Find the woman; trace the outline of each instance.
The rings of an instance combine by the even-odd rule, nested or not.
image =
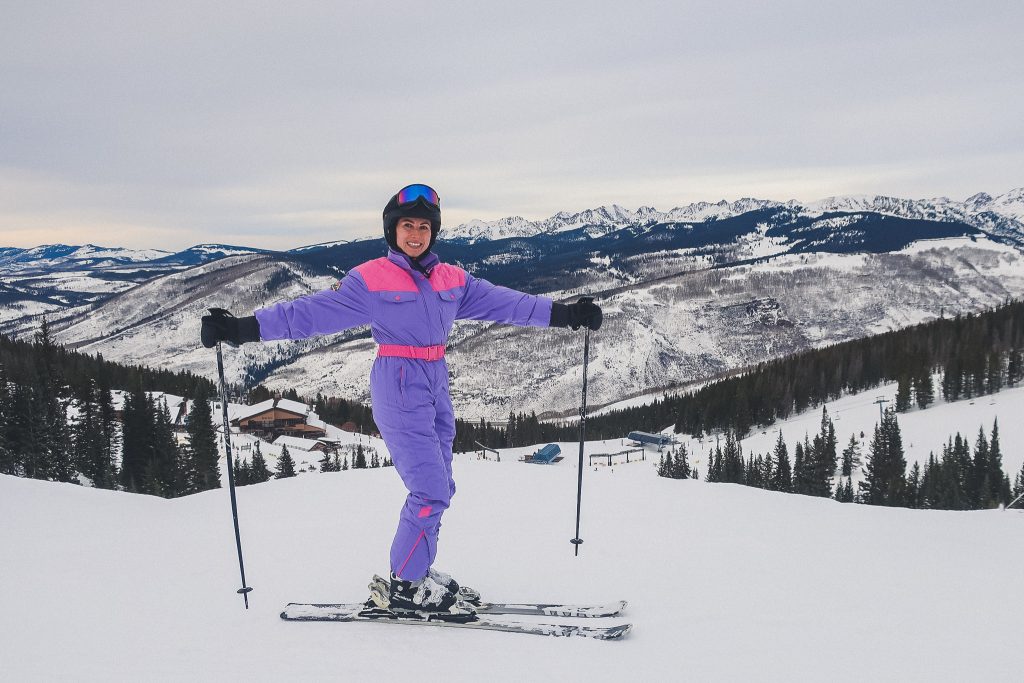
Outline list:
[[[370,374],[373,417],[408,492],[391,549],[391,579],[371,582],[371,602],[381,609],[456,616],[474,613],[466,597],[476,594],[433,568],[441,519],[456,490],[451,467],[455,422],[449,391],[445,347],[454,319],[482,320],[524,326],[549,326],[598,329],[603,321],[600,307],[587,300],[568,305],[495,285],[441,261],[432,251],[441,226],[440,200],[436,192],[425,184],[408,185],[391,198],[383,212],[384,237],[389,248],[387,256],[360,264],[330,289],[255,311],[254,316],[238,319],[225,315],[203,316],[202,340],[209,348],[221,340],[237,344],[251,341],[306,338],[368,324],[379,349]]]

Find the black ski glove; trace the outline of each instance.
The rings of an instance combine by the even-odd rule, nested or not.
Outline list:
[[[257,318],[253,316],[238,318],[225,309],[211,308],[209,314],[202,316],[201,340],[204,347],[211,348],[221,341],[233,346],[248,342],[260,341],[260,330]]]
[[[550,327],[570,327],[575,330],[585,327],[595,331],[600,328],[603,320],[602,310],[591,298],[583,297],[576,303],[567,305],[558,303],[552,303]]]

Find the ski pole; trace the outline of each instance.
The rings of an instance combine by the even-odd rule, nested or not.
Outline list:
[[[233,471],[234,467],[230,442],[230,427],[227,403],[227,395],[224,374],[221,341],[216,344],[219,381],[219,388],[223,419],[225,452],[228,470],[228,480],[235,538],[241,577],[242,588],[235,592],[243,595],[245,609],[249,609],[248,598],[248,593],[253,590],[246,585],[238,519]],[[212,313],[221,309],[210,309]]]
[[[580,437],[578,471],[576,526],[575,536],[570,542],[575,546],[574,555],[578,557],[579,545],[583,543],[579,533],[581,508],[582,485],[585,433],[587,406],[587,373],[589,358],[589,345],[590,329],[588,325],[585,330],[583,367],[582,401],[580,415]],[[579,303],[593,303],[593,298],[586,297],[579,299]]]

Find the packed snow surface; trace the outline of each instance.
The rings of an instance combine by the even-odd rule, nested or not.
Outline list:
[[[1013,607],[1024,602],[1024,512],[946,512],[875,508],[728,485],[657,478],[653,459],[584,472],[580,556],[572,556],[576,484],[575,453],[563,444],[564,461],[556,466],[526,465],[505,451],[500,463],[457,454],[454,471],[460,489],[446,517],[437,564],[492,599],[514,601],[631,602],[623,616],[602,621],[632,621],[635,630],[622,642],[610,642],[358,623],[288,623],[277,618],[286,602],[362,601],[371,574],[385,571],[393,527],[406,492],[392,467],[303,476],[238,489],[238,506],[252,609],[243,609],[227,491],[217,490],[174,500],[0,476],[0,546],[5,550],[0,637],[5,680],[325,680],[380,681],[873,680],[1020,680],[1019,620]],[[596,451],[616,444],[590,444]]]

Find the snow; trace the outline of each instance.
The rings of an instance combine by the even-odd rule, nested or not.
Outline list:
[[[905,413],[897,413],[908,467],[917,461],[923,468],[930,454],[941,455],[943,445],[958,432],[967,439],[973,449],[980,427],[990,438],[994,420],[998,420],[1004,470],[1012,483],[1024,464],[1024,423],[1017,417],[1024,413],[1024,386],[1005,389],[995,394],[947,403],[941,399],[941,376],[937,374],[932,376],[938,397],[936,403],[925,410],[915,408]],[[874,402],[880,398],[886,400],[885,407],[894,407],[897,383],[889,383],[872,390],[844,397],[824,405],[834,423],[840,452],[849,442],[851,434],[856,435],[861,443],[861,454],[867,455],[874,428],[880,419],[879,406]],[[744,457],[772,452],[781,429],[792,460],[796,441],[802,441],[805,433],[812,439],[820,430],[822,405],[762,429],[755,429],[751,435],[741,441]],[[705,436],[702,442],[686,435],[679,436],[691,455],[690,462],[705,475],[707,468],[705,454],[715,447],[715,435]]]
[[[317,439],[308,439],[297,437],[283,435],[276,438],[273,443],[274,446],[286,446],[290,449],[297,449],[308,452],[319,443]]]
[[[279,399],[277,402],[277,408],[297,413],[301,415],[306,415],[310,410],[309,406],[303,403],[287,399]]]
[[[4,678],[11,680],[346,680],[547,681],[700,680],[1020,680],[1016,606],[1024,600],[1022,529],[1024,513],[1008,511],[962,513],[872,508],[734,486],[656,478],[651,462],[585,471],[580,556],[572,555],[577,474],[574,453],[558,466],[523,465],[503,451],[502,463],[457,454],[454,469],[460,491],[447,515],[437,565],[494,599],[585,602],[629,599],[624,616],[635,628],[625,640],[609,642],[370,624],[287,623],[277,617],[286,602],[361,601],[369,576],[386,570],[393,525],[406,492],[392,467],[303,476],[237,489],[238,507],[251,609],[243,610],[228,496],[224,489],[171,500],[0,476],[4,581],[0,583]]]

